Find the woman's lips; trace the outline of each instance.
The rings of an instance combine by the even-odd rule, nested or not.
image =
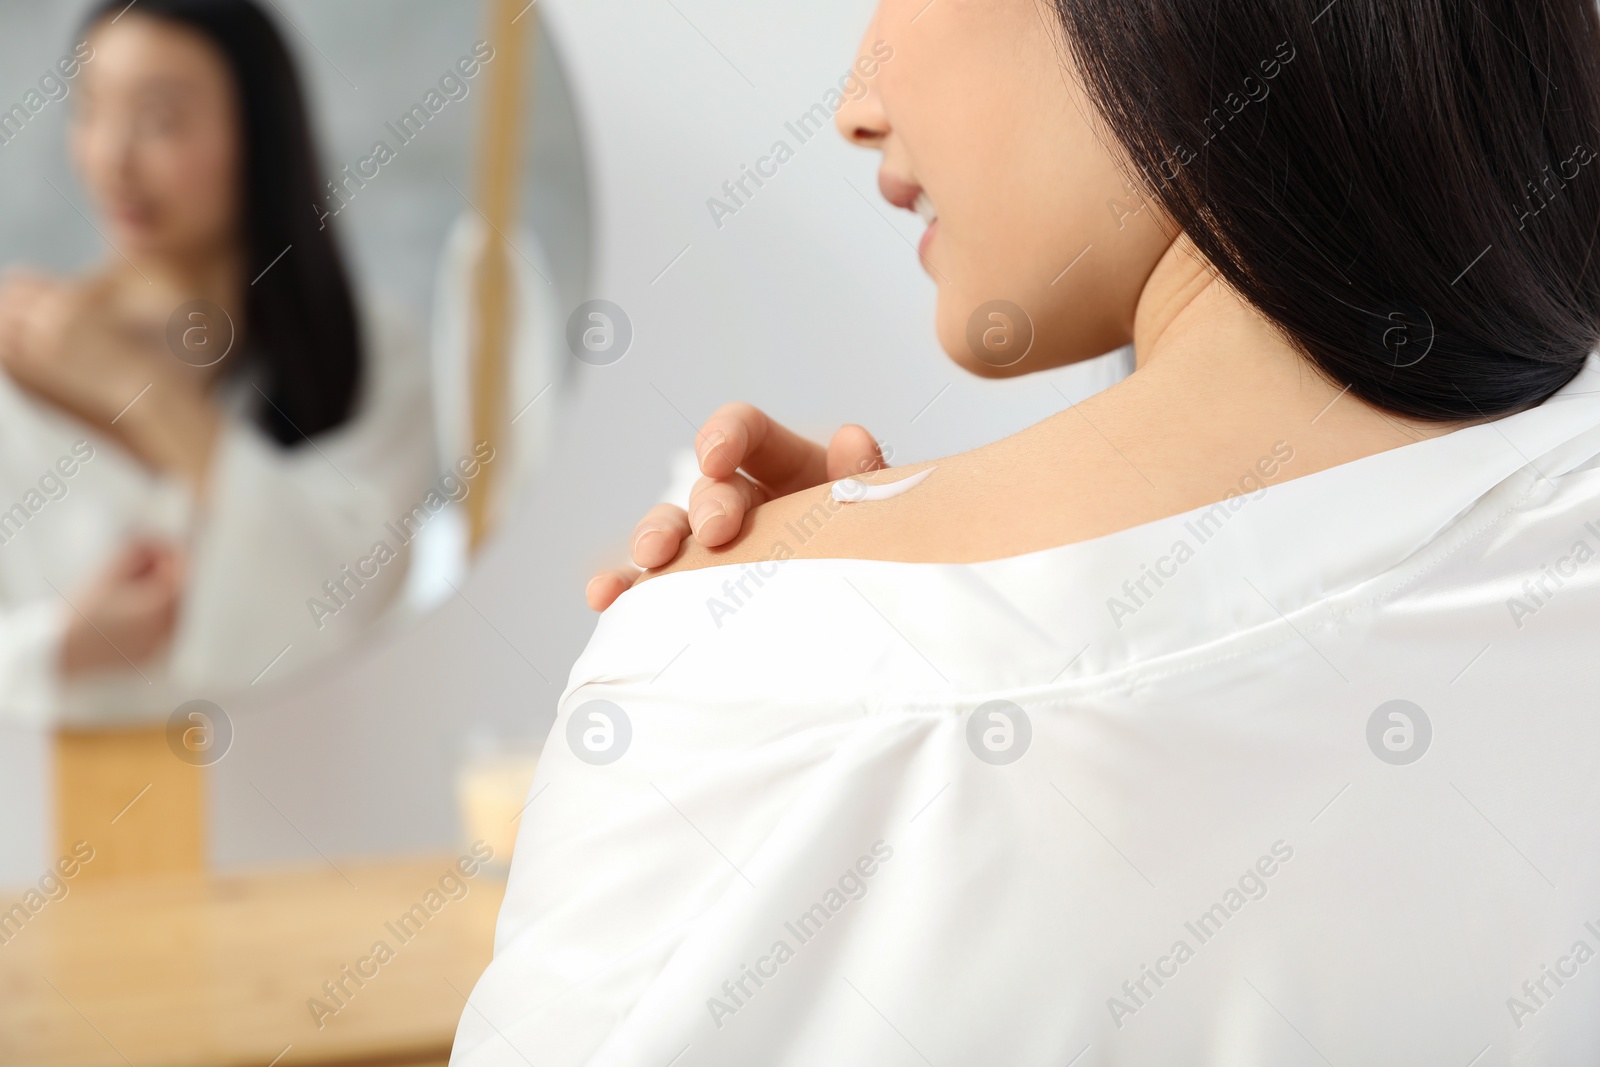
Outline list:
[[[918,252],[919,258],[927,260],[929,249],[938,229],[938,221],[936,217],[926,228],[918,244]]]
[[[125,205],[115,205],[108,212],[114,222],[121,227],[129,229],[142,229],[150,227],[154,221],[153,212],[138,207]]]
[[[897,207],[914,212],[925,222],[926,228],[918,244],[918,258],[926,261],[927,254],[938,228],[937,210],[928,194],[916,183],[880,170],[878,178],[880,192],[888,202]]]
[[[926,224],[926,228],[919,242],[918,249],[919,258],[926,259],[928,251],[937,228],[938,218],[936,209],[925,191],[919,189],[910,206]]]

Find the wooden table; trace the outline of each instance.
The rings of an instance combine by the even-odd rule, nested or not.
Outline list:
[[[437,856],[235,875],[175,874],[99,882],[68,881],[69,895],[46,904],[0,946],[0,1063],[46,1067],[318,1067],[365,1064],[393,1067],[443,1067],[469,991],[492,956],[493,929],[505,882],[487,869],[460,880],[466,895],[446,878],[457,856]],[[28,888],[0,889],[0,918]],[[348,993],[331,999],[322,983],[342,980]],[[373,974],[359,985],[343,975],[345,966]],[[319,1021],[307,1002],[315,996],[330,1010]],[[393,952],[382,964],[371,956],[379,940]],[[426,917],[397,925],[416,904]]]

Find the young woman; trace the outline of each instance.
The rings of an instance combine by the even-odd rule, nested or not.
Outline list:
[[[433,467],[421,359],[396,342],[395,331],[363,322],[331,231],[317,219],[322,184],[300,86],[275,26],[251,0],[144,0],[135,7],[109,0],[91,11],[77,52],[70,143],[74,164],[101,218],[95,225],[110,245],[105,263],[70,279],[13,267],[0,289],[0,677],[0,714],[32,720],[170,711],[180,699],[249,686],[282,653],[286,670],[328,653],[378,615],[393,597],[403,562],[359,590],[340,571],[369,553],[388,521],[422,498]],[[346,588],[350,611],[338,620],[312,619],[306,605],[330,579]]]
[[[1600,596],[1600,229],[1600,14],[1577,0],[1485,0],[1463,5],[1346,0],[882,0],[866,40],[893,48],[864,98],[838,111],[843,134],[882,153],[881,192],[930,220],[920,257],[939,285],[939,335],[950,356],[980,375],[1024,374],[1133,343],[1138,367],[1121,383],[1014,436],[961,455],[881,472],[865,432],[848,427],[825,452],[742,406],[719,412],[696,441],[704,475],[689,512],[658,508],[635,533],[634,559],[656,572],[597,576],[590,602],[610,606],[571,676],[522,827],[492,963],[462,1020],[454,1064],[574,1064],[1579,1064],[1600,1056],[1594,961],[1600,949],[1595,622]]]

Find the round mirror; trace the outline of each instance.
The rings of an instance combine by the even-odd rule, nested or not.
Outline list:
[[[0,719],[50,725],[161,721],[187,705],[282,682],[424,612],[461,583],[473,556],[540,468],[574,357],[567,338],[568,313],[582,303],[590,253],[589,193],[576,117],[560,61],[530,5],[494,44],[480,7],[401,0],[384,6],[207,0],[93,0],[73,5],[8,5],[0,55],[12,77],[0,106],[0,170],[9,193],[0,220]],[[183,720],[176,736],[216,738]],[[576,350],[604,358],[602,341]]]

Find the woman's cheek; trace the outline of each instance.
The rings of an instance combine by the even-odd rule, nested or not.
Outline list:
[[[232,223],[237,192],[235,167],[227,153],[219,152],[214,144],[201,142],[171,154],[162,169],[165,177],[160,194],[171,235],[175,238],[202,243],[228,237],[233,229]]]

